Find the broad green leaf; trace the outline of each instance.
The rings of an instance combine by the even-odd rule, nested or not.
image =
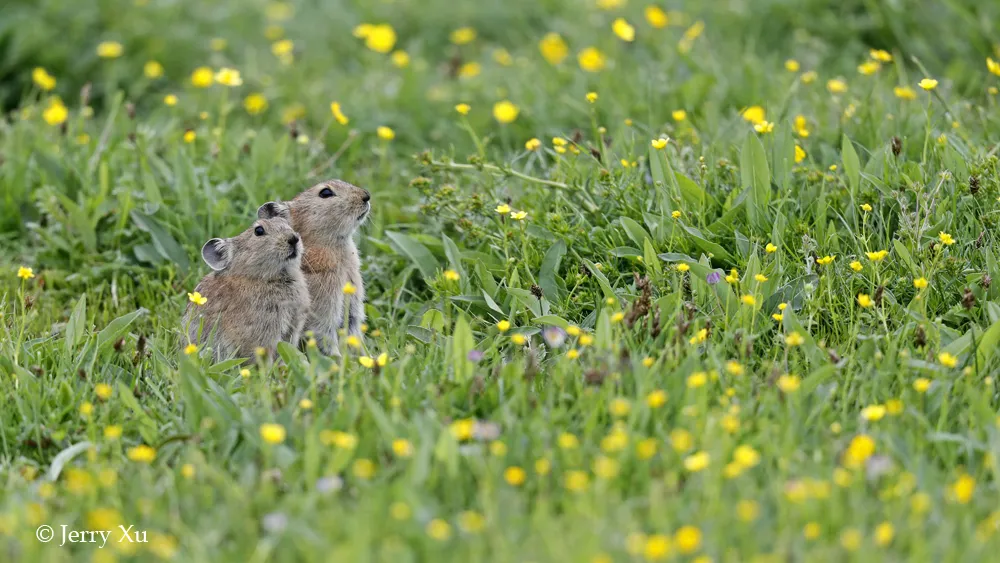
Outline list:
[[[409,258],[421,273],[425,281],[431,281],[437,274],[439,264],[427,247],[413,238],[405,234],[386,230],[385,234],[399,253]]]
[[[708,194],[697,184],[692,180],[678,172],[675,177],[682,199],[686,202],[695,206],[699,209],[702,208],[709,199]]]
[[[567,246],[563,241],[559,240],[549,248],[544,257],[540,268],[539,277],[539,285],[542,289],[545,296],[551,300],[558,303],[562,298],[562,293],[558,284],[559,270],[561,262],[567,251]]]
[[[859,158],[853,146],[853,144],[845,134],[842,139],[842,157],[845,173],[847,177],[850,189],[852,204],[855,200],[860,181],[860,172],[861,168]]]
[[[734,257],[719,244],[709,241],[698,229],[679,223],[684,231],[691,237],[693,243],[703,252],[718,260],[731,264],[735,263]]]
[[[604,298],[613,298],[618,299],[606,276],[598,269],[594,263],[585,259],[583,261],[592,275],[598,282],[604,293]]]
[[[468,286],[468,280],[467,275],[461,260],[461,254],[457,246],[451,238],[444,233],[441,236],[443,246],[450,265],[452,269],[459,273],[460,277],[460,284],[463,289]]]
[[[86,311],[87,307],[85,292],[79,299],[72,312],[69,320],[66,326],[65,339],[65,350],[68,355],[72,355],[73,351],[83,338],[85,331]]]
[[[140,309],[117,318],[112,321],[102,330],[98,333],[97,342],[97,347],[98,351],[102,350],[106,346],[115,342],[125,334],[134,320],[147,311],[144,309]]]
[[[766,232],[770,230],[770,219],[769,206],[771,194],[770,181],[770,174],[765,150],[760,140],[753,132],[749,132],[744,142],[741,154],[741,177],[743,186],[749,188],[750,192],[747,209],[750,222],[756,229]]]
[[[175,264],[180,272],[187,272],[190,264],[187,253],[170,233],[152,217],[133,209],[131,216],[137,227],[151,236],[153,245],[159,254],[166,260]]]
[[[900,240],[893,240],[893,247],[896,253],[902,260],[910,270],[911,274],[918,277],[921,272],[922,271],[918,268],[905,245]]]
[[[618,219],[623,226],[629,238],[638,246],[642,246],[644,239],[651,238],[649,233],[636,221],[628,217],[623,216]]]
[[[1000,344],[1000,322],[995,322],[980,336],[976,350],[977,358],[976,360],[979,368],[988,370],[990,365],[995,365],[995,362],[989,363],[996,353],[997,349]]]
[[[545,315],[532,319],[531,323],[536,324],[556,326],[565,329],[571,324],[567,320],[555,315]]]
[[[451,353],[452,364],[456,381],[463,383],[471,379],[474,367],[474,363],[468,358],[469,352],[473,350],[475,346],[471,328],[463,315],[459,315],[455,325],[451,340]]]
[[[655,276],[658,277],[662,275],[662,268],[655,249],[651,240],[648,237],[643,244],[643,256],[644,264],[649,268],[651,268]]]

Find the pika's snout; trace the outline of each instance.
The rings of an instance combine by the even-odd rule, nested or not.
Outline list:
[[[288,240],[289,245],[293,247],[297,246],[298,242],[299,244],[300,238],[296,235],[292,235]]]
[[[370,192],[366,189],[362,189],[363,194],[362,197],[362,201],[365,202],[369,202],[371,198],[371,196]]]

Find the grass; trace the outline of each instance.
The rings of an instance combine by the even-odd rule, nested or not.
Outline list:
[[[954,1],[925,10],[814,2],[751,4],[725,13],[686,1],[654,27],[640,3],[445,2],[201,4],[149,2],[11,4],[1,21],[49,24],[0,26],[7,118],[0,122],[0,550],[11,561],[624,561],[989,560],[996,549],[1000,305],[997,75],[986,67],[996,7]],[[206,271],[198,252],[205,240],[245,230],[258,206],[335,176],[371,190],[374,215],[358,236],[369,298],[366,350],[345,349],[339,358],[282,345],[280,363],[266,358],[212,364],[207,349],[187,356],[180,321],[189,293]],[[199,66],[239,69],[243,85],[195,88],[190,75]],[[70,530],[113,530],[108,545],[60,543],[63,524]],[[394,25],[395,43],[353,36],[365,22]],[[588,73],[577,57],[588,46],[601,51],[605,68]],[[146,542],[120,541],[119,523],[146,532]],[[121,41],[121,56],[98,57],[101,41]],[[611,31],[619,16],[635,28],[632,42]],[[31,77],[35,65],[47,68],[55,88]],[[563,61],[556,41],[538,44],[552,31],[568,44]],[[466,24],[477,31],[469,42],[449,35]],[[52,544],[35,539],[43,524],[56,529]],[[252,115],[245,105],[253,93],[268,106]],[[149,60],[162,64],[163,76],[144,75]]]

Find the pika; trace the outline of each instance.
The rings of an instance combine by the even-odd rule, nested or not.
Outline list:
[[[262,219],[286,218],[301,236],[305,247],[302,268],[310,294],[311,304],[305,330],[313,332],[323,352],[338,355],[338,330],[344,327],[346,314],[348,334],[361,338],[361,326],[365,319],[365,291],[361,275],[359,254],[352,236],[369,215],[371,208],[369,191],[340,180],[329,180],[310,187],[288,202],[270,202],[260,207],[258,217]],[[354,292],[344,290],[349,283]]]
[[[252,358],[259,347],[263,348],[273,357],[279,342],[285,341],[298,345],[309,308],[309,293],[301,267],[303,243],[287,220],[281,218],[259,219],[249,228],[237,236],[227,239],[212,238],[202,247],[202,257],[213,271],[201,280],[195,290],[208,300],[202,306],[189,302],[184,321],[190,343],[212,343],[216,361],[230,357]]]

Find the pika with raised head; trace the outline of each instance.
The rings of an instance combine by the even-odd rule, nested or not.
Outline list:
[[[305,249],[302,261],[302,269],[309,291],[311,303],[305,330],[312,331],[323,352],[330,354],[338,353],[338,330],[344,328],[346,314],[348,334],[361,338],[361,327],[365,319],[365,291],[360,268],[361,262],[353,234],[369,215],[371,208],[369,191],[340,180],[329,180],[310,187],[288,202],[271,202],[259,207],[258,216],[263,219],[282,218],[290,220],[294,229],[301,235]]]
[[[213,271],[201,280],[195,290],[207,300],[201,305],[189,302],[185,317],[185,327],[190,343],[209,344],[213,347],[216,361],[230,357],[252,358],[259,348],[263,348],[273,357],[279,342],[284,341],[298,345],[309,308],[309,293],[301,267],[304,243],[285,218],[260,219],[239,235],[226,239],[213,238],[202,247],[202,257]]]

